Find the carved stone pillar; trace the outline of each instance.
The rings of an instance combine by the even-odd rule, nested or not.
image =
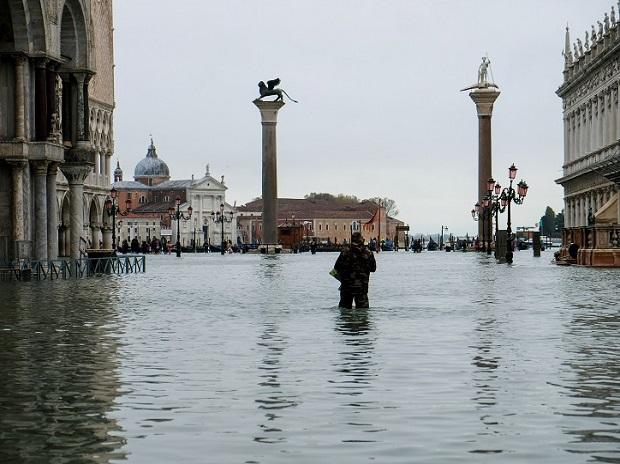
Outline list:
[[[37,161],[32,163],[34,178],[34,221],[35,225],[34,242],[34,255],[35,259],[43,261],[48,259],[48,219],[47,215],[48,211],[47,192],[47,175],[48,161]]]
[[[43,59],[37,61],[35,72],[35,137],[37,141],[42,141],[46,140],[49,134],[48,121],[48,108],[47,85],[47,60]]]
[[[84,206],[83,202],[84,182],[89,173],[92,171],[92,165],[88,163],[65,163],[60,167],[69,184],[70,192],[70,258],[75,259],[80,259],[80,245],[84,228],[84,219],[83,214]]]
[[[478,201],[482,201],[483,197],[487,194],[486,188],[488,179],[492,177],[492,127],[491,123],[494,103],[500,95],[499,90],[493,87],[475,88],[469,95],[474,102],[477,110],[479,135],[478,178]],[[488,231],[483,234],[483,229],[484,221],[479,221],[479,228],[478,232],[480,237],[484,235],[491,237],[490,226],[491,221],[487,221],[489,227]]]
[[[603,147],[607,145],[608,129],[608,120],[609,116],[607,110],[607,97],[605,92],[602,92],[600,96],[600,108],[601,132],[600,130],[601,140],[600,147]]]
[[[278,243],[277,236],[277,215],[278,211],[277,194],[277,146],[276,129],[278,112],[284,105],[284,101],[272,102],[257,100],[253,103],[259,108],[261,116],[262,132],[262,187],[263,209],[263,244],[274,245]]]
[[[105,225],[102,230],[103,240],[103,249],[108,249],[106,250],[112,249],[112,230],[111,226]]]
[[[569,157],[570,143],[569,139],[570,135],[569,124],[569,120],[567,116],[566,115],[563,119],[564,137],[564,164],[567,164],[569,161]]]
[[[15,57],[15,140],[22,142],[26,140],[25,131],[25,127],[26,123],[25,118],[25,90],[24,67],[27,59],[21,55]]]
[[[11,209],[11,237],[13,244],[12,259],[29,258],[27,251],[24,246],[25,240],[25,224],[24,179],[24,173],[25,169],[28,165],[28,161],[21,159],[16,160],[7,160],[12,169],[12,186]]]
[[[46,182],[47,196],[46,194],[47,204],[47,256],[49,260],[57,259],[59,249],[58,240],[59,236],[58,229],[58,208],[56,194],[56,184],[58,169],[58,163],[50,163],[47,171]]]
[[[76,140],[81,141],[88,140],[86,136],[87,125],[85,123],[85,103],[88,97],[84,95],[85,81],[85,74],[77,73],[73,75],[76,82],[76,119],[75,117],[76,125]]]
[[[583,139],[581,119],[581,110],[577,108],[576,115],[576,153],[575,160],[583,156]]]

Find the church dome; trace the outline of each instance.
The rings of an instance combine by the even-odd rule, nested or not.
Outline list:
[[[151,143],[148,149],[147,156],[136,165],[134,173],[134,178],[138,181],[138,178],[164,178],[161,180],[167,180],[170,176],[169,169],[166,163],[162,160],[158,158],[154,144],[151,138]]]

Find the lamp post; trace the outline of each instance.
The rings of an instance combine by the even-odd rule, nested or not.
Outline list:
[[[512,234],[511,223],[511,203],[513,202],[518,205],[522,204],[525,199],[529,187],[525,181],[521,180],[517,185],[517,191],[514,190],[512,186],[518,170],[513,163],[509,169],[509,178],[510,182],[509,187],[505,188],[504,189],[501,194],[502,202],[507,208],[507,239],[506,260],[509,264],[513,262],[513,240],[514,238]]]
[[[105,202],[105,206],[107,214],[112,217],[112,247],[115,251],[117,250],[116,239],[116,215],[126,216],[131,210],[131,200],[132,199],[128,198],[125,203],[125,211],[121,211],[117,203],[117,189],[112,188],[110,192],[110,196]]]
[[[197,218],[194,218],[193,225],[193,240],[192,238],[193,246],[193,253],[196,253],[196,232],[197,222]]]
[[[482,203],[478,202],[471,211],[472,217],[475,221],[482,221],[483,225],[482,230],[483,235],[482,238],[483,249],[486,250],[487,254],[491,254],[490,241],[487,236],[490,235],[488,228],[488,223],[490,215],[490,199],[486,197],[482,199]]]
[[[293,229],[293,245],[292,245],[294,254],[295,253],[297,253],[297,246],[296,248],[297,237],[296,224],[295,217],[295,213],[293,213],[291,214]]]
[[[183,212],[180,211],[181,198],[177,197],[175,201],[176,209],[174,207],[170,207],[168,210],[171,220],[176,220],[177,224],[177,239],[175,247],[176,249],[176,256],[181,258],[180,228],[180,220],[187,221],[191,218],[193,209],[190,205],[188,208],[188,213],[187,217]]]
[[[444,236],[444,230],[447,231],[448,229],[448,227],[443,225],[442,224],[441,229],[440,243],[439,246],[440,250],[441,250],[443,246]]]
[[[232,210],[228,212],[230,218],[226,218],[224,212],[224,203],[221,203],[220,206],[219,211],[211,213],[214,222],[216,223],[221,222],[221,254],[224,255],[225,253],[224,228],[224,222],[232,222],[234,214]]]

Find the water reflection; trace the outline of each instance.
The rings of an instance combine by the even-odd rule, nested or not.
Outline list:
[[[480,414],[479,418],[482,424],[482,431],[477,433],[481,437],[480,442],[487,441],[483,438],[488,436],[492,442],[492,436],[498,433],[499,420],[494,413],[494,408],[497,403],[497,396],[500,384],[497,370],[500,365],[501,358],[497,353],[500,347],[497,340],[503,338],[494,314],[481,310],[481,314],[477,321],[477,325],[475,329],[475,335],[478,339],[476,343],[469,348],[475,349],[472,364],[474,366],[473,379],[475,394],[472,399],[476,404],[476,408]],[[500,453],[504,450],[479,447],[469,452],[474,453]]]
[[[596,460],[602,462],[620,462],[620,385],[620,346],[618,342],[618,329],[620,325],[620,316],[615,308],[604,308],[589,304],[583,304],[578,314],[573,317],[568,328],[569,350],[570,358],[564,365],[571,369],[566,372],[567,382],[562,385],[568,390],[571,401],[569,409],[561,414],[576,419],[565,427],[565,433],[575,438],[566,451],[574,453],[584,453],[590,455]],[[594,419],[588,421],[589,427],[583,428],[583,418]]]
[[[112,459],[122,459],[126,456],[119,450],[125,441],[120,435],[122,431],[117,422],[109,417],[119,390],[117,351],[118,345],[109,328],[115,317],[109,294],[90,288],[83,288],[73,282],[55,283],[54,292],[41,283],[30,285],[5,285],[0,289],[4,298],[0,302],[0,412],[0,462],[39,462],[43,455],[47,462],[108,462]]]
[[[343,336],[344,348],[339,354],[339,358],[336,362],[335,368],[340,378],[329,382],[336,386],[335,394],[353,397],[360,397],[366,392],[377,375],[373,358],[374,346],[375,342],[368,309],[341,309],[336,325],[336,331]],[[345,405],[357,408],[372,408],[377,402],[351,398]]]
[[[279,414],[281,410],[297,406],[297,396],[285,393],[285,387],[280,380],[282,368],[281,359],[287,345],[287,339],[279,333],[278,327],[275,322],[268,322],[265,326],[257,344],[264,353],[262,361],[258,368],[261,371],[259,385],[259,397],[255,401],[259,409],[264,411],[265,423],[259,424],[260,434],[254,437],[254,441],[264,443],[277,443],[286,441],[286,432],[278,425]]]

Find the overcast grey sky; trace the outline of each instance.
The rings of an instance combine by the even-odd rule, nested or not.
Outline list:
[[[563,143],[561,101],[554,93],[562,81],[564,31],[569,23],[573,41],[615,5],[614,0],[409,0],[216,1],[194,0],[116,0],[115,5],[116,100],[115,123],[115,151],[129,180],[136,164],[146,153],[149,134],[153,134],[159,156],[168,163],[173,178],[202,177],[208,162],[215,178],[225,174],[228,201],[242,204],[261,194],[261,135],[259,111],[251,102],[257,95],[257,81],[280,77],[287,92],[301,103],[289,103],[280,111],[278,129],[279,197],[300,197],[309,192],[349,193],[359,197],[386,196],[395,199],[401,211],[399,218],[410,224],[413,232],[437,232],[443,223],[455,234],[477,230],[469,212],[477,196],[477,119],[474,104],[462,88],[475,82],[481,57],[489,53],[493,75],[502,92],[495,106],[493,121],[493,174],[504,185],[508,166],[514,162],[531,189],[525,204],[514,209],[514,225],[534,225],[548,204],[558,212],[563,208],[562,189],[553,182],[562,175]]]

